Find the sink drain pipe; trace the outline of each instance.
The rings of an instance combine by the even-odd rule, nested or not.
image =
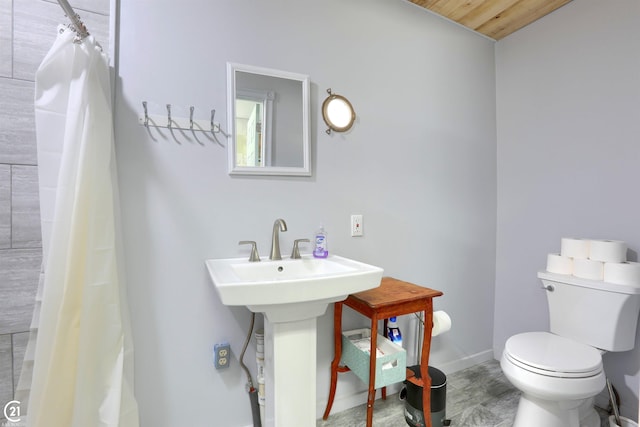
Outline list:
[[[240,356],[240,364],[246,373],[247,379],[247,390],[249,394],[253,420],[253,427],[261,427],[260,408],[259,409],[258,393],[257,389],[254,387],[250,372],[246,365],[243,362],[243,358],[251,338],[253,331],[255,320],[255,313],[251,312],[251,321],[249,331]]]

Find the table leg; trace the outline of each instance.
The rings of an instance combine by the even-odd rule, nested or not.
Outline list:
[[[388,338],[388,320],[386,317],[383,322],[383,336],[386,338]],[[387,390],[386,386],[384,386],[383,388],[382,386],[381,394],[382,400],[386,400]]]
[[[420,368],[421,372],[421,377],[423,381],[423,411],[425,419],[425,427],[432,427],[431,416],[431,379],[428,373],[428,368],[431,340],[431,336],[433,324],[432,314],[433,310],[433,304],[432,299],[428,299],[424,312],[423,346],[422,348]]]
[[[334,304],[334,358],[331,364],[331,379],[329,396],[327,406],[324,413],[323,418],[325,421],[327,419],[331,410],[334,400],[337,383],[338,370],[341,358],[342,328],[341,326],[343,302],[338,302]]]
[[[372,427],[373,411],[376,390],[375,389],[376,358],[378,327],[378,318],[374,315],[371,322],[371,342],[370,353],[369,376],[369,380],[367,404],[367,412],[366,427]]]

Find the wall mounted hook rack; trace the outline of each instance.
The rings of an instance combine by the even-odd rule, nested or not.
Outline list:
[[[146,127],[166,128],[170,130],[183,130],[188,131],[211,132],[215,134],[220,133],[227,137],[230,136],[222,131],[219,123],[214,121],[215,115],[215,109],[211,110],[211,118],[206,120],[198,119],[194,119],[195,111],[195,107],[189,106],[189,117],[179,117],[175,115],[175,108],[172,112],[172,104],[166,104],[167,116],[149,114],[148,104],[146,100],[142,102],[143,112],[138,118],[138,123]]]

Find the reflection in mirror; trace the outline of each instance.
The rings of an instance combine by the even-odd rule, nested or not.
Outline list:
[[[323,103],[322,108],[322,112],[323,118],[328,127],[325,133],[330,134],[332,130],[338,132],[344,132],[349,130],[352,126],[356,117],[355,112],[350,102],[343,96],[335,94],[332,94],[331,89],[327,89],[328,96]]]
[[[266,175],[310,175],[309,112],[309,78],[304,75],[252,66],[228,63],[228,110],[229,126],[232,136],[228,149],[230,174]]]
[[[274,93],[271,92],[246,90],[236,89],[235,106],[236,115],[235,124],[235,157],[237,166],[246,167],[263,167],[271,162],[265,156],[266,147],[270,147],[272,126],[271,122]]]

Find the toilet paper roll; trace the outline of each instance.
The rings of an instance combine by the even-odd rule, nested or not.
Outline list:
[[[584,259],[585,258],[589,258],[590,245],[590,241],[588,239],[562,238],[561,241],[561,248],[560,255],[567,257]]]
[[[573,275],[577,277],[593,280],[603,280],[604,262],[588,259],[573,259]]]
[[[611,283],[625,285],[640,287],[640,263],[627,261],[622,263],[610,263],[608,262],[604,264],[604,270],[603,277],[604,281]]]
[[[548,272],[567,275],[571,275],[573,272],[573,258],[572,258],[555,253],[552,253],[547,255],[547,265],[546,269]]]
[[[605,262],[619,263],[626,261],[627,246],[625,242],[614,240],[591,240],[590,244],[589,255],[589,259]]]
[[[450,330],[451,328],[451,318],[446,312],[442,311],[437,311],[433,313],[433,320],[432,337],[434,337]]]

